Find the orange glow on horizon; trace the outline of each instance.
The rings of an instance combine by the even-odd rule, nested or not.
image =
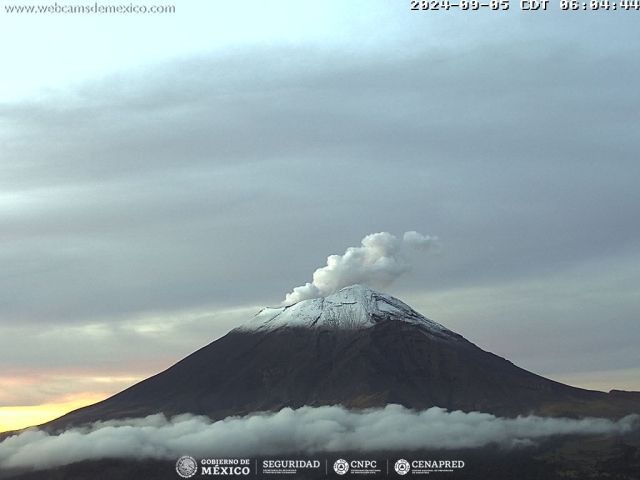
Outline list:
[[[108,394],[94,393],[78,394],[62,402],[31,406],[0,407],[0,433],[8,431],[23,429],[32,426],[36,426],[54,419],[76,409],[96,403],[103,400],[109,396]]]

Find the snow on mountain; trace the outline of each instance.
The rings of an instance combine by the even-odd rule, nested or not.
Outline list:
[[[396,298],[361,285],[352,285],[325,297],[304,300],[289,306],[262,309],[251,321],[235,329],[242,331],[258,331],[273,330],[285,327],[295,327],[358,330],[372,327],[381,321],[390,320],[402,321],[422,327],[423,331],[437,337],[460,337],[440,324],[423,316],[401,301]]]

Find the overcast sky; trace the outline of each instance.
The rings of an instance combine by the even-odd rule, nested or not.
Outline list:
[[[0,21],[3,71],[0,88],[0,407],[46,404],[80,396],[111,394],[170,365],[249,319],[263,306],[278,304],[293,287],[306,283],[330,254],[342,254],[369,233],[385,231],[400,235],[409,229],[440,238],[441,254],[419,256],[410,273],[386,290],[479,346],[534,372],[578,386],[640,390],[640,267],[639,179],[640,42],[636,11],[563,11],[551,1],[548,11],[524,12],[514,0],[509,11],[410,11],[408,1],[233,2],[179,1],[173,15],[7,14],[3,0]]]

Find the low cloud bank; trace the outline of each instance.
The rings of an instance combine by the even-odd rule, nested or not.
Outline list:
[[[364,237],[359,247],[349,247],[343,255],[332,255],[327,258],[327,265],[314,271],[312,282],[293,289],[291,293],[287,294],[283,305],[291,305],[303,300],[327,296],[338,291],[342,288],[355,284],[361,284],[376,288],[383,288],[389,285],[397,278],[411,269],[411,257],[415,252],[428,250],[438,240],[434,237],[426,236],[414,231],[407,231],[401,239],[387,232],[374,233]]]
[[[640,428],[640,416],[634,414],[617,421],[599,418],[576,419],[535,417],[501,418],[485,413],[448,412],[440,407],[417,412],[398,405],[390,405],[382,409],[351,411],[339,406],[305,407],[295,410],[287,408],[275,413],[255,414],[243,417],[231,417],[214,422],[204,416],[182,415],[169,419],[161,414],[131,420],[98,422],[88,427],[73,429],[54,436],[34,428],[0,442],[0,468],[25,467],[41,469],[89,459],[112,458],[176,458],[186,454],[202,458],[246,457],[301,453],[314,454],[328,452],[437,449],[472,448],[493,444],[511,447],[534,444],[539,440],[555,435],[623,434]]]

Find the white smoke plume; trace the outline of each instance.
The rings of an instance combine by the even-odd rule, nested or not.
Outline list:
[[[554,435],[624,434],[640,428],[640,416],[634,414],[617,421],[599,418],[573,419],[544,418],[535,416],[503,418],[479,412],[466,413],[435,408],[417,412],[398,405],[389,405],[384,408],[352,412],[340,406],[289,408],[273,413],[252,414],[245,417],[231,417],[214,422],[205,417],[181,415],[169,420],[161,414],[131,420],[99,422],[89,427],[69,430],[56,436],[32,429],[5,439],[0,445],[0,469],[19,467],[41,469],[89,459],[114,458],[141,458],[174,459],[186,454],[199,458],[207,458],[213,455],[219,458],[259,457],[283,454],[384,451],[413,451],[421,449],[449,449],[481,447],[490,444],[498,444],[506,447],[525,446]]]
[[[366,236],[361,242],[361,246],[348,248],[344,255],[332,255],[327,258],[327,265],[314,271],[312,282],[295,288],[287,295],[283,305],[291,305],[303,300],[327,296],[338,291],[342,288],[355,284],[361,284],[376,288],[382,289],[390,284],[401,275],[409,271],[411,267],[411,257],[414,252],[427,250],[437,242],[437,237],[424,236],[414,231],[407,231],[401,239],[387,232],[374,233]]]

